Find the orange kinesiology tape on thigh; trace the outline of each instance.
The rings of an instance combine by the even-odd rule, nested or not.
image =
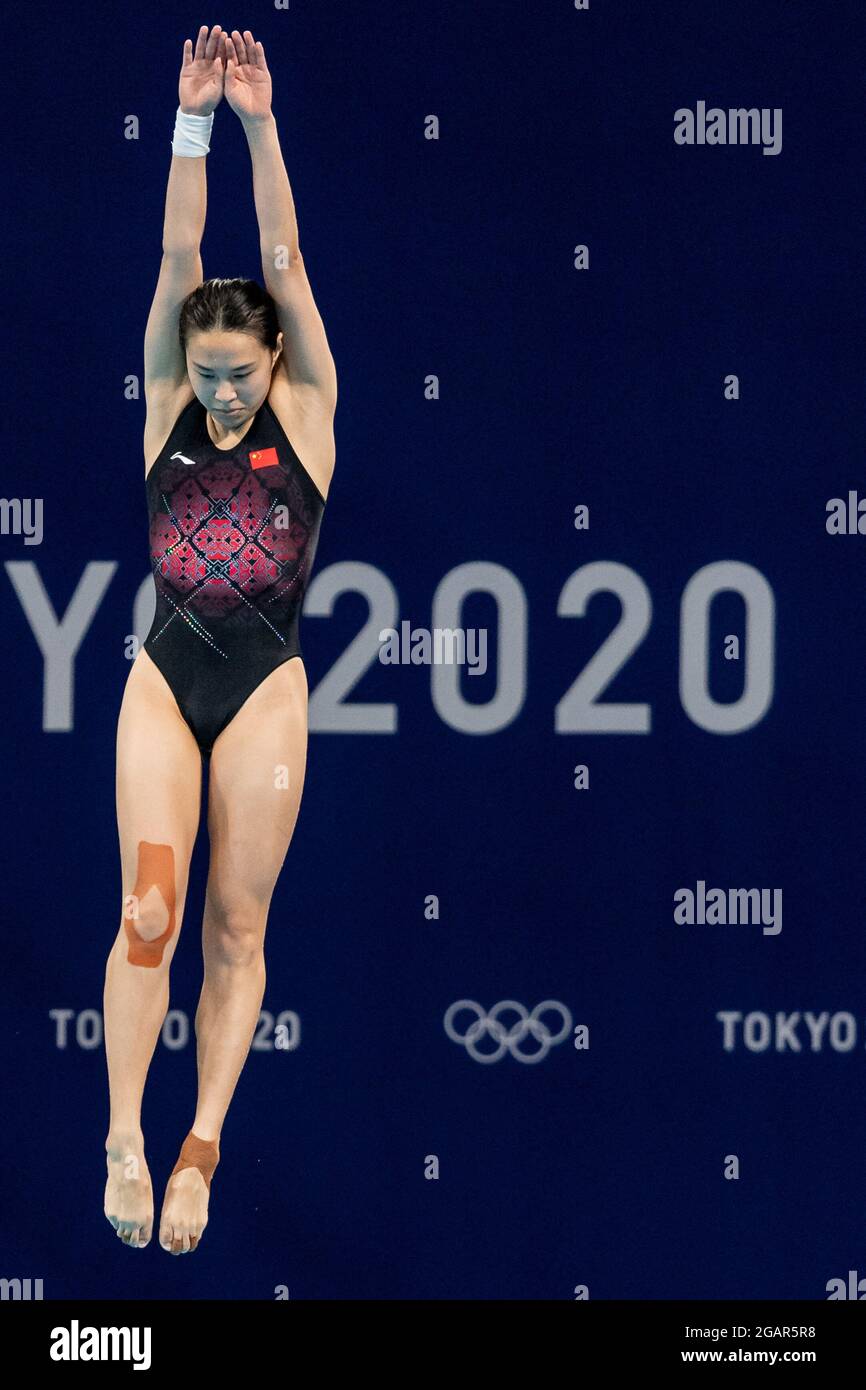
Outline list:
[[[143,841],[139,843],[137,877],[133,892],[137,910],[149,893],[156,892],[161,898],[168,916],[166,929],[153,940],[146,940],[136,927],[136,917],[129,918],[124,910],[124,924],[129,945],[127,959],[130,964],[154,968],[162,964],[164,948],[175,931],[175,883],[174,854],[171,845],[156,844]]]
[[[201,1173],[209,1191],[213,1173],[219,1161],[219,1141],[207,1141],[200,1139],[191,1130],[182,1144],[180,1155],[170,1176],[185,1168],[194,1167]]]

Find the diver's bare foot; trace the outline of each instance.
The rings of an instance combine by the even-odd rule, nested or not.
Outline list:
[[[151,1178],[144,1155],[143,1138],[140,1130],[126,1133],[110,1133],[106,1141],[107,1180],[104,1199],[104,1214],[124,1244],[137,1248],[143,1248],[151,1241],[154,1209]]]
[[[210,1180],[219,1158],[218,1141],[204,1141],[191,1133],[184,1141],[178,1163],[186,1161],[191,1164],[173,1173],[168,1180],[159,1224],[159,1242],[163,1249],[176,1255],[194,1251],[208,1220]],[[193,1159],[199,1166],[192,1166]]]

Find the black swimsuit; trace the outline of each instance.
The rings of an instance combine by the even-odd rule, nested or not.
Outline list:
[[[150,531],[150,551],[157,596],[156,616],[143,646],[170,686],[180,710],[204,754],[209,756],[214,742],[252,692],[279,664],[302,654],[298,633],[299,613],[313,563],[325,501],[302,464],[267,401],[263,402],[241,442],[231,449],[219,449],[208,434],[206,408],[195,397],[182,412],[146,478]]]

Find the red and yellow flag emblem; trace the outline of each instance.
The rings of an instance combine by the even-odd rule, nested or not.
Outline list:
[[[256,469],[269,466],[273,466],[278,464],[278,457],[276,448],[270,447],[262,450],[254,451],[249,452],[249,460],[252,468]]]

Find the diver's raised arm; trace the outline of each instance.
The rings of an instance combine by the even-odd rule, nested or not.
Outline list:
[[[292,385],[330,411],[335,408],[337,388],[336,371],[322,320],[315,303],[301,252],[294,203],[271,108],[272,84],[262,43],[255,41],[250,31],[234,31],[226,39],[225,93],[227,102],[240,118],[246,135],[252,160],[253,185],[265,287],[274,300],[285,345],[281,361]]]
[[[208,33],[207,25],[201,27],[194,47],[188,38],[184,43],[178,92],[180,115],[176,129],[166,195],[162,241],[163,254],[156,288],[145,331],[144,354],[145,396],[152,400],[155,394],[173,393],[186,379],[185,359],[178,338],[178,311],[183,300],[202,280],[200,249],[206,217],[206,163],[207,133],[214,111],[222,97],[224,85],[225,38],[218,24]],[[189,151],[183,154],[175,153],[175,147]],[[201,156],[192,152],[201,147]]]

